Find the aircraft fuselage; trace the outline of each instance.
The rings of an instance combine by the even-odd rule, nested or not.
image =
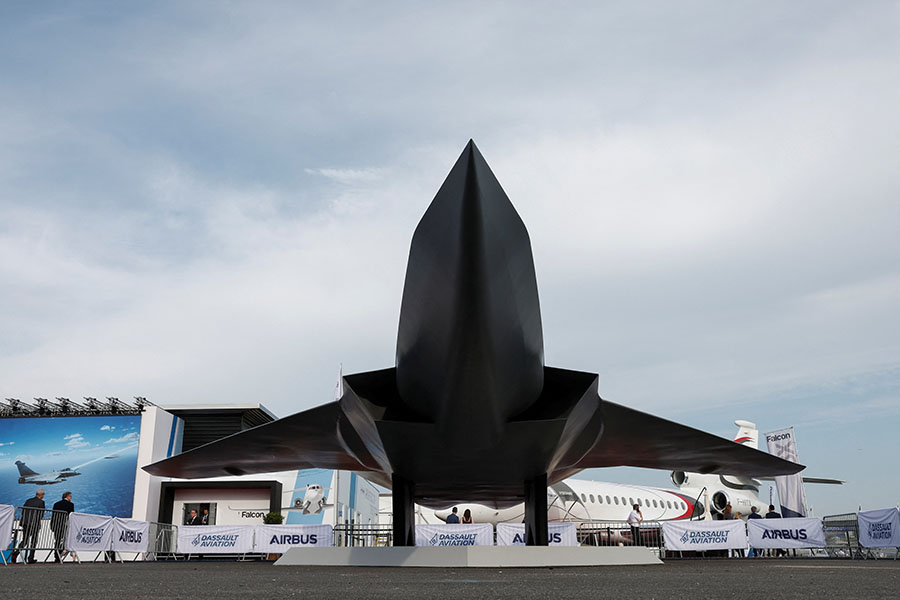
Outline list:
[[[80,472],[70,471],[65,471],[55,474],[54,478],[44,475],[24,477],[18,477],[18,484],[52,485],[58,483],[68,478],[82,474]]]

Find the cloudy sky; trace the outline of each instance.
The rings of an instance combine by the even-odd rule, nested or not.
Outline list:
[[[547,364],[598,372],[602,397],[731,437],[735,418],[753,420],[765,431],[794,424],[808,474],[848,479],[845,487],[807,490],[818,515],[900,503],[897,467],[900,398],[900,8],[897,2],[801,2],[372,3],[184,2],[7,2],[0,5],[0,397],[144,396],[156,403],[261,402],[280,416],[330,400],[338,373],[391,367],[406,258],[413,229],[467,140],[473,137],[530,229],[541,295]],[[615,469],[589,476],[666,486],[666,473]]]

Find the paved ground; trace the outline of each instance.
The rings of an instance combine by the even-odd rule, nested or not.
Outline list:
[[[549,600],[583,598],[614,598],[618,600],[653,598],[700,600],[708,598],[763,598],[868,599],[900,597],[900,561],[818,560],[808,559],[774,560],[696,560],[670,561],[662,566],[534,569],[418,569],[311,567],[275,567],[268,563],[221,562],[48,565],[0,567],[0,597],[18,600],[68,598],[189,598],[193,600],[252,598],[280,599],[293,597],[314,599],[387,598],[397,599],[462,598],[504,598]]]

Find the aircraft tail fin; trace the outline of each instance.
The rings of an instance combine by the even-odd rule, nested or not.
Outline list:
[[[756,449],[758,449],[758,440],[759,432],[755,424],[751,422],[743,420],[737,420],[733,422],[739,428],[734,440],[737,443]]]
[[[17,466],[20,476],[23,477],[38,475],[39,474],[27,466],[24,462],[20,461],[16,461],[15,464]]]

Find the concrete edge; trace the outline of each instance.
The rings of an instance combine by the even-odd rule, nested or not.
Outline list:
[[[275,566],[327,566],[460,568],[464,567],[487,568],[509,568],[574,567],[620,565],[663,565],[657,553],[644,547],[515,547],[475,546],[450,548],[418,547],[355,548],[338,547],[324,548],[292,548],[275,562]]]

